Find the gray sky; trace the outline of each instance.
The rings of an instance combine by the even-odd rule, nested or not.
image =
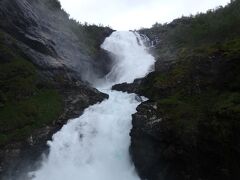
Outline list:
[[[86,22],[90,23],[108,25],[114,29],[119,30],[124,30],[137,29],[143,27],[149,27],[156,22],[164,23],[169,22],[174,19],[183,15],[195,14],[198,12],[206,12],[206,10],[214,8],[221,5],[225,5],[231,0],[165,0],[60,0],[63,8],[69,13],[71,17],[81,22]]]

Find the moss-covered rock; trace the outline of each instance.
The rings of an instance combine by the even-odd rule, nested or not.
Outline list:
[[[4,38],[6,35],[1,31],[0,48],[0,55],[1,59],[0,64],[0,105],[0,145],[4,145],[8,143],[13,141],[20,140],[27,137],[36,129],[47,125],[52,123],[53,121],[57,120],[63,107],[62,98],[58,91],[55,89],[45,87],[40,89],[37,82],[40,82],[36,67],[30,62],[22,56],[19,49],[14,49],[6,43]],[[9,40],[14,44],[14,39]]]
[[[240,168],[239,164],[240,158],[240,115],[239,111],[240,103],[239,99],[240,85],[240,56],[239,23],[235,20],[240,18],[239,9],[240,5],[239,1],[234,1],[233,3],[225,7],[204,14],[200,14],[194,17],[186,17],[176,20],[171,23],[163,25],[156,24],[153,28],[141,30],[141,32],[149,36],[155,43],[155,54],[157,59],[155,72],[152,72],[137,85],[138,89],[134,91],[148,97],[150,101],[142,104],[138,107],[138,111],[133,117],[133,128],[131,132],[131,137],[132,141],[130,151],[137,169],[140,175],[144,179],[155,180],[188,180],[194,180],[198,179],[207,180],[224,180],[229,179],[236,180],[240,178]]]

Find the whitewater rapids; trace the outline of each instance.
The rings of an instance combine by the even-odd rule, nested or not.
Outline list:
[[[132,127],[131,123],[132,119],[131,115],[136,112],[136,108],[140,103],[137,99],[135,94],[131,94],[114,91],[111,91],[111,86],[118,83],[128,82],[129,83],[134,81],[134,79],[143,77],[151,71],[155,60],[147,51],[144,41],[145,39],[137,33],[131,32],[119,32],[117,31],[107,38],[101,47],[111,53],[113,60],[113,67],[110,73],[102,80],[94,85],[101,91],[108,94],[109,98],[101,103],[91,106],[84,111],[83,115],[76,119],[71,120],[58,132],[53,136],[53,140],[48,142],[50,149],[48,157],[43,161],[40,169],[29,174],[33,180],[140,180],[130,159],[129,152],[130,138],[129,133]]]

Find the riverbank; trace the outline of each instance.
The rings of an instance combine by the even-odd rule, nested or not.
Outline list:
[[[187,179],[192,180],[200,179],[205,180],[231,179],[235,180],[239,179],[240,175],[239,157],[240,153],[239,148],[240,131],[239,120],[239,102],[240,83],[239,74],[240,66],[239,61],[240,57],[239,24],[239,1],[235,1],[226,7],[222,7],[204,14],[200,14],[190,17],[185,17],[175,20],[171,23],[163,25],[159,24],[155,24],[152,28],[139,30],[140,32],[148,36],[153,42],[153,53],[157,60],[155,67],[155,72],[150,74],[145,78],[137,80],[132,84],[123,84],[114,86],[114,89],[137,93],[148,97],[150,100],[144,103],[137,108],[138,112],[133,117],[133,128],[131,132],[131,144],[130,151],[135,165],[142,179],[157,180]]]
[[[35,162],[40,158],[42,153],[48,150],[47,141],[51,139],[53,134],[61,128],[69,119],[77,117],[88,107],[109,97],[105,94],[101,93],[89,85],[93,79],[102,77],[108,72],[111,65],[111,61],[106,52],[100,49],[100,46],[106,37],[114,31],[107,27],[101,27],[94,25],[82,25],[69,18],[68,14],[61,9],[61,6],[57,0],[46,0],[42,1],[36,0],[14,0],[12,1],[4,0],[0,2],[0,77],[0,132],[0,173],[1,179],[3,174],[8,176],[8,180],[22,172],[24,168],[30,170],[35,168]]]

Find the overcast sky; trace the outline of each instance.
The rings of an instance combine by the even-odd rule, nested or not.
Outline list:
[[[124,30],[137,29],[143,27],[149,27],[156,22],[164,23],[169,22],[174,19],[183,15],[195,14],[198,12],[205,12],[209,9],[211,9],[221,5],[225,5],[231,0],[164,0],[60,0],[63,8],[69,13],[71,17],[81,22],[87,22],[89,23],[108,25],[114,29],[119,30]]]

